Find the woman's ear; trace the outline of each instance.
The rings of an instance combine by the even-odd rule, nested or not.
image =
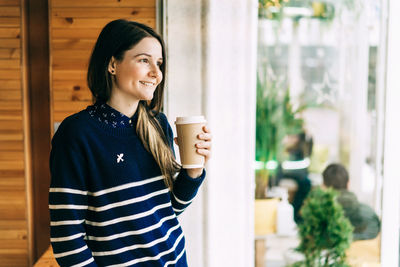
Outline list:
[[[113,56],[110,60],[109,64],[108,65],[108,70],[110,74],[114,75],[116,73],[115,66],[116,64],[115,59]]]

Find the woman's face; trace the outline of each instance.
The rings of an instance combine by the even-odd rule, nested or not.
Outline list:
[[[163,77],[160,67],[163,61],[162,54],[162,47],[158,40],[152,37],[146,37],[131,49],[126,51],[121,61],[112,61],[109,67],[110,73],[114,69],[115,81],[113,84],[112,93],[131,101],[148,100],[152,100],[154,92],[159,83],[162,81]]]

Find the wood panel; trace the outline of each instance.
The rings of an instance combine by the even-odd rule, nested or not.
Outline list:
[[[0,0],[0,266],[24,267],[29,265],[27,208],[26,189],[26,183],[24,161],[25,157],[22,106],[22,89],[21,85],[22,73],[21,57],[22,59],[21,34],[22,21],[21,12],[21,0]]]
[[[90,18],[68,17],[53,17],[52,22],[55,28],[67,28],[71,29],[94,28],[102,28],[102,26],[107,24],[111,20],[107,17],[97,18]],[[146,12],[142,11],[138,11],[137,15],[133,15],[125,16],[122,18],[134,20],[140,22],[154,22],[154,19],[146,17],[148,11],[146,8]]]
[[[19,48],[20,46],[20,39],[16,38],[2,38],[0,43],[0,47],[3,48]]]
[[[22,121],[20,120],[0,120],[0,131],[3,130],[15,130],[22,131]]]
[[[0,90],[3,89],[16,89],[20,90],[21,86],[21,81],[15,80],[0,80]]]
[[[0,111],[18,111],[22,110],[22,107],[20,101],[13,101],[1,100],[0,98]],[[0,82],[1,84],[1,80]]]
[[[21,79],[21,72],[20,70],[8,69],[0,69],[0,80],[3,79],[17,80]]]
[[[0,90],[0,99],[7,100],[21,100],[21,91],[13,90]],[[0,120],[1,118],[1,112],[0,114]]]
[[[86,51],[91,51],[96,41],[96,39],[80,39],[77,38],[73,39],[53,39],[51,45],[54,50],[53,55],[54,57],[54,52],[58,51],[59,50],[79,50],[83,49]]]
[[[77,18],[109,18],[110,21],[114,19],[123,18],[131,18],[136,20],[141,19],[155,19],[155,8],[139,8],[135,7],[119,8],[102,8],[96,7],[80,8],[73,7],[71,8],[52,8],[52,19],[59,17],[63,18],[67,18],[72,21]]]
[[[0,0],[0,6],[20,6],[20,0]]]
[[[0,130],[0,141],[22,141],[23,139],[23,134],[22,132],[18,130],[15,131],[11,130]]]
[[[16,140],[9,140],[5,141],[0,140],[0,151],[23,151],[24,149],[24,145],[22,141]],[[0,172],[0,177],[2,177],[1,180],[3,178]]]
[[[13,28],[5,27],[4,28],[0,28],[0,38],[20,38],[20,28],[16,28],[12,27]],[[1,8],[0,11],[1,13]]]
[[[2,177],[0,180],[0,188],[1,188],[5,190],[25,190],[25,177],[21,176],[23,177]],[[27,231],[26,227],[25,227],[21,230]]]
[[[2,260],[2,267],[11,267],[24,266],[28,266],[28,255],[26,254],[22,254],[22,251],[24,250],[17,250],[16,252],[14,251],[7,251],[3,254],[4,253],[0,253],[0,257]]]
[[[28,55],[26,66],[29,70],[29,76],[24,80],[25,88],[29,88],[29,92],[24,93],[25,97],[29,95],[29,105],[24,105],[25,111],[29,108],[30,119],[29,124],[24,124],[30,128],[30,131],[26,134],[30,136],[30,144],[25,144],[30,150],[31,158],[30,165],[26,165],[30,170],[31,178],[28,185],[31,189],[29,196],[32,200],[31,205],[30,221],[29,228],[31,229],[29,242],[31,258],[30,267],[49,246],[49,229],[48,192],[50,181],[49,167],[48,162],[50,150],[51,130],[50,91],[50,85],[49,16],[49,0],[39,0],[31,1],[25,0],[27,18],[24,25],[28,28],[24,35],[25,41],[25,49]]]
[[[34,266],[35,267],[57,267],[59,266],[56,261],[54,257],[52,248],[51,245],[48,249],[36,263]]]
[[[13,69],[13,71],[18,71],[20,68],[20,61],[16,59],[0,59],[0,69],[6,69],[8,70]]]
[[[15,17],[0,17],[0,23],[2,26],[3,27],[19,27],[21,22],[21,20],[19,18]]]
[[[155,7],[155,1],[143,0],[93,0],[89,1],[73,0],[52,0],[52,6],[55,7],[110,7]]]
[[[20,57],[20,49],[14,48],[0,48],[0,58],[3,59],[19,59]]]
[[[79,90],[89,90],[87,86],[86,80],[62,80],[58,81],[53,81],[52,88],[55,91],[74,90],[78,91]]]
[[[20,7],[18,6],[2,6],[0,9],[0,17],[20,17]],[[18,4],[19,6],[19,3]]]
[[[73,90],[58,90],[53,92],[53,99],[56,101],[90,101],[92,100],[92,96],[89,90],[83,90],[85,91],[78,90],[78,91],[71,89]],[[1,119],[1,114],[0,117]]]

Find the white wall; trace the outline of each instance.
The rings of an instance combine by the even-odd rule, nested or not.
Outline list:
[[[169,0],[164,2],[163,6],[165,19],[164,32],[166,46],[167,46],[168,67],[166,91],[165,111],[175,132],[174,119],[178,116],[205,115],[204,104],[203,68],[202,21],[201,12],[202,0],[183,1]],[[204,237],[205,233],[204,224],[203,185],[196,198],[191,205],[184,213],[179,216],[179,220],[185,233],[186,245],[189,266],[199,267],[204,266]],[[175,147],[176,154],[179,157],[178,147]],[[210,175],[207,175],[207,179],[210,179]]]
[[[254,265],[254,207],[254,174],[252,168],[255,145],[256,66],[257,0],[197,0],[185,1],[169,0],[164,2],[165,30],[168,49],[168,70],[166,112],[172,124],[177,115],[205,114],[208,124],[213,134],[213,156],[207,167],[207,178],[196,200],[180,219],[186,236],[189,263],[190,267],[250,266]]]
[[[400,86],[399,65],[400,54],[399,50],[400,44],[400,31],[397,29],[400,24],[400,2],[397,0],[389,0],[388,16],[386,78],[386,88],[384,148],[383,181],[382,210],[382,241],[381,250],[382,266],[387,267],[398,266],[399,262],[399,233],[400,211],[400,192],[399,167],[400,135],[400,126],[399,122],[400,106]]]

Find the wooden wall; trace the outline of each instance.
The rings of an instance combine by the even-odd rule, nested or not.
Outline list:
[[[21,33],[22,31],[21,4],[20,0],[0,0],[0,266],[11,266],[15,267],[28,265],[28,231],[26,191],[26,186],[24,166],[24,147],[22,85],[22,50]]]
[[[101,30],[106,24],[112,20],[120,18],[134,20],[148,25],[152,27],[156,27],[156,0],[95,0],[91,1],[73,0],[50,0],[50,31],[51,33],[50,38],[52,70],[52,86],[53,122],[60,122],[67,116],[84,108],[91,103],[91,93],[87,86],[86,81],[87,64],[89,59],[92,48]]]
[[[0,0],[0,267],[10,266],[15,267],[31,266],[42,250],[36,248],[49,242],[47,235],[40,235],[48,226],[42,221],[48,219],[47,203],[48,175],[43,175],[48,169],[48,148],[54,122],[60,122],[67,116],[84,108],[91,103],[91,96],[86,84],[87,63],[94,43],[102,27],[112,19],[123,18],[144,23],[152,27],[156,26],[156,0],[38,0],[34,1],[24,0]],[[37,65],[39,55],[49,54],[49,62]],[[35,8],[42,8],[49,16],[37,23],[38,15],[43,17],[44,13],[39,14]],[[39,44],[37,38],[46,40],[48,35],[49,47]],[[43,122],[52,124],[43,128]],[[47,27],[43,27],[43,23],[48,23]],[[43,114],[47,114],[47,118],[43,118]],[[40,147],[47,147],[43,151]],[[38,232],[36,228],[42,228]]]

